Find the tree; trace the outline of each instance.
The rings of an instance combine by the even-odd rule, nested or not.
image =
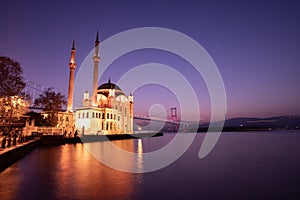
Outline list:
[[[24,94],[23,91],[26,86],[26,85],[23,81],[23,76],[22,78],[23,71],[19,63],[16,61],[10,58],[2,56],[0,56],[0,96],[3,97],[20,96]]]
[[[44,111],[45,115],[44,115],[46,119],[48,127],[49,126],[56,126],[57,124],[57,113],[61,111],[64,106],[66,106],[66,100],[65,96],[60,93],[61,92],[56,93],[53,89],[54,88],[48,87],[43,93],[39,95],[39,97],[35,99],[34,105],[40,108]]]
[[[29,103],[30,97],[23,91],[26,85],[23,81],[23,70],[18,62],[8,57],[0,56],[0,119],[0,123],[5,126],[9,126],[9,130],[11,130],[13,122],[19,121],[21,116],[26,112]]]

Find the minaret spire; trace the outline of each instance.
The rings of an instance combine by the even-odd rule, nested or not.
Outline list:
[[[94,63],[94,67],[93,82],[92,100],[92,106],[96,106],[97,91],[98,87],[98,68],[100,60],[99,49],[99,43],[100,45],[99,39],[99,35],[98,31],[97,31],[95,43],[95,47],[93,59]]]
[[[75,46],[75,39],[73,39],[72,47],[71,52],[71,56],[69,64],[70,71],[69,78],[68,98],[67,110],[68,112],[72,112],[73,108],[73,101],[74,83],[74,75],[76,66],[75,57],[75,51],[76,53]]]
[[[96,41],[95,42],[99,44],[99,31],[97,29]]]
[[[72,49],[70,50],[75,50],[75,39],[73,37]]]

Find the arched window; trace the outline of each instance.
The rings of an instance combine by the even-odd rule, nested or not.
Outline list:
[[[89,118],[89,112],[86,113],[86,118]]]
[[[86,117],[85,116],[84,111],[82,114],[82,118]]]
[[[95,114],[96,113],[92,112],[92,118],[95,118]]]
[[[78,113],[78,119],[80,119],[80,113]]]
[[[109,113],[107,113],[107,119],[109,119]]]
[[[98,118],[98,113],[96,113],[96,118]]]

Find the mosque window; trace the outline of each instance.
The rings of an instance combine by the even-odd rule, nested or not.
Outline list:
[[[107,119],[109,119],[109,113],[107,113]]]
[[[113,119],[113,114],[110,114],[110,119]]]
[[[96,118],[98,118],[98,113],[96,113]]]
[[[86,118],[89,118],[89,112],[86,113]]]
[[[96,117],[95,116],[95,113],[93,111],[92,113],[92,118]]]
[[[85,116],[84,111],[82,114],[82,118],[86,117]]]
[[[102,113],[102,119],[105,119],[105,113]]]

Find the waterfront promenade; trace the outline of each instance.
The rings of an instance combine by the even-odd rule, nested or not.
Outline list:
[[[15,144],[14,143],[13,139],[12,139],[9,141],[8,137],[4,136],[1,136],[0,139],[0,155],[5,153],[6,152],[22,146],[27,144],[33,141],[33,140],[37,140],[39,138],[35,138],[31,136],[22,137],[24,138],[20,139],[21,138],[16,139]]]

